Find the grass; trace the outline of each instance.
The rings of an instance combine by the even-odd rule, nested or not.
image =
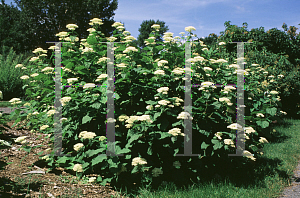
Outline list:
[[[236,182],[232,182],[226,179],[222,181],[218,181],[214,180],[209,182],[203,183],[200,185],[196,184],[188,189],[180,190],[172,183],[164,187],[161,187],[154,192],[148,189],[140,189],[139,194],[139,198],[167,198],[189,197],[193,198],[206,197],[229,197],[248,198],[271,197],[279,197],[283,191],[289,184],[289,179],[296,168],[300,159],[299,152],[300,154],[300,120],[284,119],[285,122],[275,128],[279,136],[270,143],[265,145],[263,150],[264,154],[261,160],[257,160],[258,165],[256,173],[259,178],[253,177],[252,179],[246,176],[245,172],[240,172],[236,171],[236,174],[240,174],[242,180],[247,180],[248,185],[240,185]],[[246,181],[239,181],[240,183],[244,183]]]

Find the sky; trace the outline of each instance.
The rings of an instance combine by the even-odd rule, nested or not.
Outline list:
[[[299,33],[300,29],[300,14],[299,10],[300,6],[300,0],[179,0],[153,0],[149,1],[143,0],[118,0],[118,7],[115,12],[114,21],[124,23],[126,30],[130,32],[133,37],[138,38],[140,25],[145,20],[156,20],[164,21],[166,26],[169,28],[168,32],[174,33],[172,37],[180,36],[179,32],[185,32],[185,27],[190,26],[195,27],[196,31],[191,32],[197,35],[198,38],[205,37],[212,33],[220,35],[220,32],[225,30],[224,22],[231,21],[231,25],[237,25],[238,27],[242,27],[244,22],[248,23],[248,28],[249,32],[253,28],[264,27],[266,31],[272,28],[276,28],[281,31],[283,31],[282,26],[284,22],[289,26],[294,26],[299,29],[295,32]],[[5,0],[5,4],[10,4],[12,1],[12,5],[16,6],[13,0]]]

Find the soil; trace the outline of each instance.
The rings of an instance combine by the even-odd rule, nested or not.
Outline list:
[[[23,150],[19,150],[21,144],[12,142],[12,147],[5,149],[0,149],[1,154],[0,157],[0,168],[4,163],[3,170],[0,169],[0,197],[57,197],[69,195],[68,197],[113,197],[126,197],[121,195],[107,184],[105,187],[98,184],[83,184],[77,180],[75,174],[62,168],[57,168],[49,173],[48,170],[36,154],[49,148],[48,139],[44,139],[48,134],[39,133],[35,132],[31,133],[26,127],[26,123],[21,121],[19,126],[12,127],[14,121],[6,123],[8,127],[1,125],[0,126],[6,128],[3,132],[5,139],[16,138],[20,136],[29,136],[25,139],[29,142],[32,141],[31,146],[42,145],[46,145],[31,150],[30,154],[26,156],[28,153]],[[40,171],[40,173],[35,173],[23,174],[31,171]],[[45,154],[51,153],[51,151],[42,153]],[[89,178],[95,175],[87,175]],[[81,190],[81,194],[77,192]]]

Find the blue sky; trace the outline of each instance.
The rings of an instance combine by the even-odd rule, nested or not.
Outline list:
[[[299,10],[300,6],[300,0],[179,0],[154,0],[150,1],[142,0],[118,0],[118,8],[115,12],[114,20],[118,22],[123,22],[127,31],[131,32],[131,35],[137,38],[139,34],[138,30],[143,20],[151,20],[149,19],[164,21],[169,28],[168,32],[174,33],[173,37],[180,36],[179,32],[185,32],[185,27],[192,26],[197,30],[192,32],[199,38],[208,36],[211,32],[220,35],[220,31],[224,31],[225,29],[224,25],[225,21],[231,21],[231,24],[242,27],[243,22],[247,22],[249,31],[254,28],[264,27],[266,31],[272,28],[276,28],[282,31],[282,24],[285,23],[289,26],[294,26],[298,28],[297,33],[299,33],[300,14]],[[14,0],[5,0],[5,3],[10,5],[11,1],[14,6]]]

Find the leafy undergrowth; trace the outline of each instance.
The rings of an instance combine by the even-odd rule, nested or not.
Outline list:
[[[32,146],[43,145],[47,145],[32,150],[28,156],[26,151],[19,149],[22,145],[12,142],[11,147],[7,149],[1,149],[0,167],[3,167],[0,171],[0,194],[4,197],[126,197],[211,197],[271,197],[278,196],[286,186],[290,184],[292,175],[299,159],[299,152],[300,144],[299,137],[300,133],[299,128],[300,121],[290,121],[281,123],[277,123],[276,130],[278,135],[265,146],[263,151],[264,155],[249,165],[239,167],[220,161],[216,167],[203,170],[200,184],[191,185],[188,190],[180,187],[171,182],[166,182],[158,188],[154,189],[141,189],[132,193],[124,194],[124,192],[113,188],[108,185],[104,186],[77,179],[74,172],[59,167],[49,173],[44,161],[39,160],[38,152],[50,153],[51,151],[45,152],[45,150],[51,148],[46,134],[36,132],[32,133],[24,127],[22,127],[23,122],[18,126],[11,128],[14,121],[12,119],[6,126],[3,134],[0,139],[8,141],[19,136],[29,136],[25,139],[30,142]],[[44,171],[46,174],[23,174],[31,171]],[[206,162],[208,165],[216,162]],[[89,177],[95,176],[93,175],[86,175]]]

